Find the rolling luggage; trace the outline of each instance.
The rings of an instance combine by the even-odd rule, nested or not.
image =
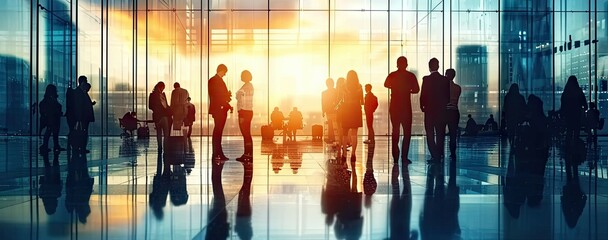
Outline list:
[[[164,155],[164,163],[171,165],[178,165],[185,164],[186,152],[185,153],[186,147],[186,139],[183,135],[182,130],[171,130],[171,136],[168,137],[165,142]]]
[[[146,123],[145,125],[141,126],[137,129],[137,137],[140,139],[146,139],[150,137],[150,132],[149,128]]]
[[[313,125],[312,128],[312,134],[313,140],[322,140],[323,134],[323,126],[319,125]]]

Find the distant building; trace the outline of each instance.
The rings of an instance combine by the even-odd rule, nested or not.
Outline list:
[[[488,105],[488,55],[486,46],[478,45],[460,45],[456,51],[456,82],[461,86],[462,90],[459,102],[459,108],[463,116],[470,114],[475,118],[482,119],[487,117],[491,113],[491,109]],[[461,119],[467,119],[465,118],[461,117]]]

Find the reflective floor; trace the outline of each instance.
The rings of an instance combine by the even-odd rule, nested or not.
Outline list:
[[[297,142],[261,144],[261,138],[254,138],[254,162],[244,164],[233,160],[242,154],[243,143],[240,137],[224,137],[224,151],[231,160],[224,162],[209,161],[210,138],[192,138],[188,145],[184,164],[172,166],[171,173],[163,171],[155,139],[148,140],[93,137],[89,144],[90,154],[38,154],[39,138],[1,136],[0,141],[0,239],[608,239],[608,138],[600,137],[598,147],[589,149],[585,160],[578,169],[578,180],[567,180],[561,148],[553,145],[546,163],[523,160],[510,152],[509,144],[494,137],[460,138],[457,161],[428,165],[424,137],[413,137],[410,154],[413,164],[406,168],[394,166],[391,159],[389,137],[377,137],[375,145],[358,144],[355,163],[338,161],[330,147],[302,136]]]

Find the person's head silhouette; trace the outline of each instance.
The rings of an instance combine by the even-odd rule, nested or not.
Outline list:
[[[177,82],[175,82],[173,86],[174,86],[174,89],[177,89],[181,87],[179,83]]]
[[[159,82],[154,86],[154,90],[153,91],[163,92],[165,88],[165,86],[164,82],[161,81]]]
[[[347,73],[346,84],[347,89],[352,90],[354,90],[358,88],[360,91],[361,87],[359,83],[359,79],[357,73],[353,70],[351,70]]]
[[[430,58],[429,65],[429,70],[432,72],[434,72],[438,70],[439,68],[439,63],[438,59],[434,58],[432,58],[431,60]]]
[[[399,58],[398,56],[397,63],[397,68],[400,69],[406,69],[408,66],[408,61],[406,57],[402,56],[400,56]]]
[[[293,107],[293,112],[298,112],[298,108],[297,107]]]
[[[493,114],[490,114],[490,119],[493,119],[494,118]]]
[[[56,86],[52,84],[48,84],[50,85],[47,85],[46,90],[44,96],[46,98],[56,98],[58,97],[57,90]]]
[[[333,89],[334,87],[334,82],[332,78],[328,78],[326,81],[326,85],[328,89]]]
[[[453,81],[456,75],[456,71],[454,69],[450,68],[451,69],[447,69],[445,73],[445,77],[449,79],[447,80]]]
[[[517,83],[513,83],[510,87],[508,93],[517,94],[519,94],[519,87]]]
[[[366,93],[370,93],[372,89],[372,85],[370,84],[366,84],[365,87],[365,91]]]
[[[85,82],[80,85],[80,86],[85,92],[89,92],[91,88],[91,85],[87,82]]]
[[[279,111],[279,108],[278,107],[274,107],[274,111]]]
[[[252,80],[252,75],[249,70],[244,70],[243,72],[242,70],[241,77],[241,81],[245,82],[246,83],[251,82]]]
[[[223,77],[225,76],[228,70],[226,66],[227,65],[221,64],[219,65],[218,66],[216,71],[218,76]]]
[[[88,82],[88,80],[86,76],[82,75],[78,77],[78,84],[80,85],[84,83]]]
[[[470,114],[468,114],[468,118],[472,118],[472,115]]]

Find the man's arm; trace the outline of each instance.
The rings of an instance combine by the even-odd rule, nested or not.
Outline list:
[[[421,86],[420,97],[420,108],[422,112],[424,112],[426,107],[426,99],[427,95],[425,85],[425,79],[423,76],[422,88]]]
[[[411,74],[412,78],[411,81],[413,82],[409,85],[411,86],[410,93],[415,94],[420,92],[420,87],[417,80],[416,76],[413,74]]]
[[[384,85],[385,88],[387,88],[391,89],[392,87],[392,79],[391,75],[393,74],[389,74],[385,80]]]

